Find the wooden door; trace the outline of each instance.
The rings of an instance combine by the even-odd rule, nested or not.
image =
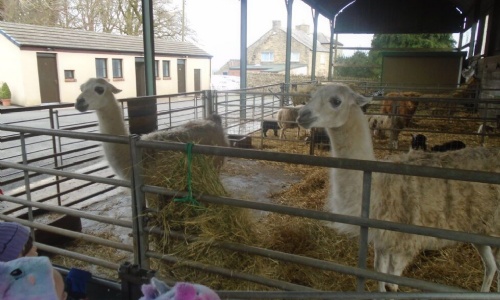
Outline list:
[[[60,97],[58,80],[56,54],[50,53],[37,53],[37,62],[38,72],[40,91],[41,103],[47,103],[60,102]]]
[[[200,91],[201,89],[201,70],[199,69],[194,69],[194,87],[195,91]]]
[[[136,58],[135,63],[136,83],[136,96],[140,97],[141,96],[145,96],[146,94],[146,89],[145,70],[145,66],[144,59],[142,58]]]
[[[185,93],[186,91],[186,60],[184,59],[178,59],[177,62],[177,68],[178,88],[178,93]]]

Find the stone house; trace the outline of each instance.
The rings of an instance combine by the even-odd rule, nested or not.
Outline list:
[[[120,98],[143,96],[146,92],[143,41],[142,36],[127,36],[70,29],[14,23],[0,22],[0,82],[7,82],[12,92],[12,103],[21,106],[32,106],[49,103],[73,102],[79,93],[79,86],[90,77],[100,77],[105,78],[122,91],[119,95]],[[211,55],[191,43],[155,39],[155,57],[156,93],[160,95],[199,91],[210,89],[211,75]]]
[[[286,47],[286,41],[287,29],[281,26],[281,21],[275,20],[272,24],[272,28],[251,45],[247,48],[247,72],[256,72],[285,73]],[[292,32],[291,55],[291,75],[311,75],[313,47],[313,34],[310,30],[309,25],[297,25]],[[317,42],[316,65],[316,76],[328,76],[328,67],[330,40],[329,36],[322,33],[318,33]],[[234,60],[232,60],[220,69],[219,73],[229,75],[239,76],[239,64],[235,64]],[[343,44],[336,42],[339,47]],[[341,56],[341,53],[336,54]]]

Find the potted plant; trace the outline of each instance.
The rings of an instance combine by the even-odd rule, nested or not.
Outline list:
[[[7,84],[7,83],[4,82],[0,90],[0,98],[2,102],[2,105],[7,106],[9,106],[11,103],[11,92]]]

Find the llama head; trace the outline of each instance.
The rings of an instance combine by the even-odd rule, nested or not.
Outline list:
[[[346,85],[340,84],[331,84],[320,87],[314,94],[311,99],[305,106],[300,109],[297,121],[299,125],[307,129],[314,127],[333,128],[339,128],[347,122],[351,109],[355,106],[363,106],[371,101],[371,98],[365,97],[356,93]]]
[[[84,83],[80,86],[81,93],[76,100],[75,107],[78,111],[83,112],[89,110],[98,110],[103,107],[107,106],[111,102],[116,101],[113,95],[114,94],[121,92],[121,90],[117,88],[104,79],[102,78],[90,78]]]

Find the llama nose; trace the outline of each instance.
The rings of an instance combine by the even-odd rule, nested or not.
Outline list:
[[[298,115],[297,120],[299,123],[301,119],[304,120],[306,120],[310,118],[311,116],[311,111],[307,110],[300,110],[299,113],[299,117]]]
[[[85,100],[85,98],[79,98],[76,100],[75,107],[75,108],[81,112],[86,111],[88,109],[88,105]]]

